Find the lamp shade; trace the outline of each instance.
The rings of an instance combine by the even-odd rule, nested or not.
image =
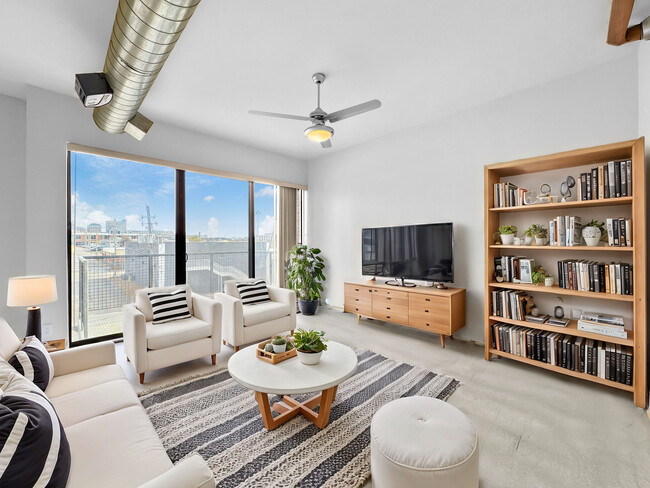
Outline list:
[[[31,276],[21,276],[9,278],[7,296],[7,306],[33,306],[53,302],[57,300],[56,280],[54,275],[35,275]]]

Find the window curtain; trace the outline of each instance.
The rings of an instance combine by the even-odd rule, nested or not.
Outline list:
[[[278,255],[277,278],[278,286],[284,287],[286,284],[286,264],[290,250],[296,244],[298,240],[297,230],[298,226],[297,211],[297,191],[295,188],[279,187],[278,210]]]

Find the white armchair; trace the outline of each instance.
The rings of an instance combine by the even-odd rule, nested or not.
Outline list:
[[[262,303],[253,305],[243,305],[234,280],[224,281],[224,293],[215,293],[214,299],[221,304],[223,311],[223,343],[232,345],[236,352],[241,345],[270,338],[272,335],[284,332],[294,332],[296,321],[296,295],[294,291],[277,287],[267,286],[271,302]]]
[[[140,378],[140,383],[144,383],[144,376],[146,372],[207,356],[212,356],[212,363],[216,365],[216,355],[221,349],[221,339],[222,307],[220,303],[192,292],[188,285],[141,289],[136,291],[136,303],[123,306],[123,329],[124,345],[127,358],[134,366]],[[151,292],[169,292],[183,287],[187,289],[188,305],[192,317],[156,325],[152,324],[153,314],[148,295]]]

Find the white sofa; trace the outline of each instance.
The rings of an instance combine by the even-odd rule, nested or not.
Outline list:
[[[173,466],[145,411],[115,358],[115,345],[110,341],[56,352],[51,354],[54,367],[54,377],[45,392],[55,408],[63,426],[70,445],[71,455],[71,468],[67,488],[127,488],[131,487],[152,488],[215,488],[213,474],[200,455],[194,455]],[[18,348],[21,342],[5,320],[0,319],[0,356],[7,361]]]
[[[273,335],[294,330],[296,323],[296,293],[292,290],[271,286],[267,286],[271,302],[249,305],[243,305],[236,284],[239,282],[232,280],[224,281],[224,293],[215,293],[214,299],[221,304],[223,312],[223,343],[232,345],[236,351],[243,345],[269,338]]]
[[[136,303],[123,306],[123,334],[125,350],[128,359],[134,366],[140,377],[140,383],[144,382],[145,373],[154,370],[207,356],[212,356],[212,363],[216,365],[216,354],[220,353],[222,314],[220,304],[209,298],[193,293],[188,285],[141,289],[136,291]],[[180,288],[186,288],[191,318],[179,320],[157,325],[152,324],[153,314],[148,292],[169,292]]]

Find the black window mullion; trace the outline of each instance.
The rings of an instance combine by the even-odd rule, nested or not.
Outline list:
[[[186,283],[186,220],[185,197],[185,170],[176,169],[175,180],[175,265],[175,281],[177,285]]]
[[[249,181],[249,198],[248,227],[248,265],[249,271],[248,273],[250,278],[255,278],[255,226],[254,217],[255,213],[254,200],[254,181]]]

